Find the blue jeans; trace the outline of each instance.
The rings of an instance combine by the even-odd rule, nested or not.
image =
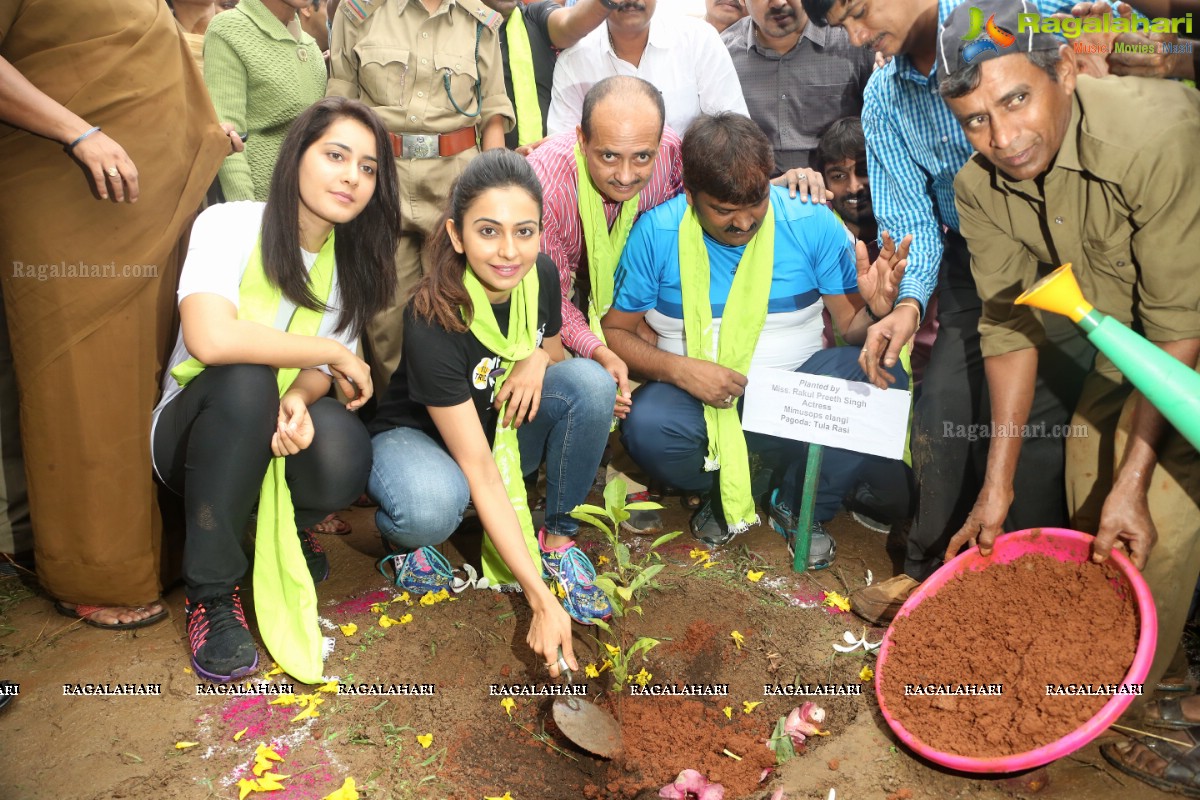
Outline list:
[[[581,359],[569,359],[547,367],[538,415],[517,430],[523,469],[527,475],[534,474],[543,461],[546,465],[547,493],[546,532],[570,537],[578,530],[578,522],[568,515],[573,508],[584,502],[591,487],[607,441],[616,392],[615,381],[597,362]],[[380,504],[375,518],[379,531],[401,553],[442,543],[460,526],[470,495],[466,477],[444,446],[417,428],[397,428],[377,434],[372,440],[374,458],[367,486],[368,494]]]
[[[682,389],[667,383],[649,382],[634,392],[632,410],[622,425],[621,439],[630,457],[657,482],[688,492],[708,492],[714,488],[718,473],[703,471],[703,464],[708,444],[702,403]],[[837,514],[844,496],[852,490],[868,464],[886,459],[845,450],[825,448],[814,518],[818,522],[828,521]],[[747,449],[762,456],[765,462],[782,469],[785,478],[780,494],[781,501],[798,510],[801,482],[798,478],[806,450],[806,443],[751,433],[746,433]],[[861,381],[867,380],[857,361],[860,350],[855,347],[838,347],[817,351],[796,372]],[[909,379],[898,364],[890,371],[896,379],[895,388],[907,389]]]

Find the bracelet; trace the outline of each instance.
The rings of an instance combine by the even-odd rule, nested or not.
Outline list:
[[[880,322],[882,318],[876,315],[871,308],[869,302],[864,305],[864,308],[869,318],[874,322]]]
[[[917,311],[918,319],[918,326],[923,322],[923,315],[921,307],[918,301],[913,298],[905,298],[899,302],[894,306],[893,310],[902,306],[908,306],[912,307]]]
[[[99,126],[95,126],[86,131],[65,147],[68,152],[72,151],[80,142],[96,132],[102,131]]]

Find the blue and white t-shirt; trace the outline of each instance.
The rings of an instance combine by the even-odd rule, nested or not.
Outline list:
[[[822,346],[822,295],[856,294],[857,284],[853,239],[828,207],[790,198],[786,187],[771,186],[771,201],[775,216],[774,266],[767,316],[751,364],[794,371]],[[643,214],[631,231],[616,271],[613,309],[631,313],[646,312],[646,321],[658,335],[659,349],[686,357],[679,258],[679,227],[687,208],[686,197],[681,194]],[[710,265],[710,299],[712,306],[714,345],[733,278],[746,246],[727,246],[704,234]]]

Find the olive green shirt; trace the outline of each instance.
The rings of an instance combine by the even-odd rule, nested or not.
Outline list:
[[[1168,80],[1079,76],[1070,124],[1054,165],[1040,180],[1013,181],[976,153],[955,177],[956,202],[983,310],[979,326],[983,356],[993,356],[1040,345],[1045,338],[1041,323],[1030,307],[1013,305],[1017,295],[1060,264],[1072,263],[1084,296],[1100,311],[1141,332],[1153,342],[1167,342],[1200,337],[1200,92]],[[1111,369],[1104,358],[1097,366]]]
[[[342,3],[336,15],[331,39],[330,74],[326,95],[358,99],[375,109],[392,133],[449,133],[470,125],[481,129],[495,115],[506,117],[504,131],[510,130],[516,117],[505,89],[499,40],[496,32],[504,19],[478,0],[444,0],[431,16],[420,0],[358,0]],[[480,83],[479,100],[474,89],[477,77]],[[450,94],[445,90],[448,76]]]

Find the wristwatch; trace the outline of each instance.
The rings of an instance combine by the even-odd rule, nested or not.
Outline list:
[[[606,9],[612,11],[616,11],[621,7],[621,3],[614,0],[599,0],[600,4]]]

